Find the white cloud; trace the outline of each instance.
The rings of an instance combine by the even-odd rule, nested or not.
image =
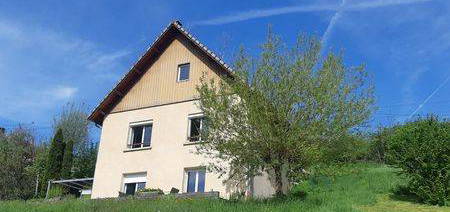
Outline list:
[[[74,96],[74,95],[78,90],[78,88],[66,86],[59,86],[54,89],[50,91],[51,96],[52,96],[59,99],[66,99],[66,100]]]
[[[0,18],[0,90],[4,91],[0,98],[1,103],[0,114],[7,118],[16,120],[41,119],[49,119],[48,114],[59,109],[66,101],[77,101],[77,98],[86,99],[90,94],[85,91],[101,86],[101,81],[112,82],[115,77],[124,70],[123,59],[129,52],[123,50],[107,51],[101,46],[88,40],[81,39],[70,35],[32,24],[26,24]],[[75,95],[83,91],[83,95]]]
[[[87,68],[89,68],[91,70],[100,70],[111,69],[111,65],[115,66],[114,65],[119,59],[124,57],[130,54],[130,52],[128,51],[116,51],[118,52],[113,52],[109,54],[105,54],[101,55],[93,60],[89,63],[87,64]]]
[[[15,40],[19,40],[21,37],[22,33],[18,28],[11,24],[0,20],[0,38],[11,38]]]
[[[118,65],[120,59],[128,55],[130,52],[125,50],[121,50],[109,52],[102,51],[98,45],[90,41],[81,39],[53,31],[45,28],[33,26],[28,26],[8,20],[4,20],[0,19],[0,48],[2,45],[1,40],[3,39],[7,42],[15,45],[8,48],[12,50],[33,48],[33,49],[38,51],[43,55],[49,55],[57,57],[64,63],[75,63],[84,67],[90,70],[96,70],[101,69],[103,70],[112,68]]]

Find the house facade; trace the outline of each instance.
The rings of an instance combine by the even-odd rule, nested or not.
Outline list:
[[[219,80],[223,78],[233,76],[228,66],[183,28],[179,22],[175,21],[168,26],[140,59],[133,66],[130,70],[109,93],[90,115],[89,119],[102,129],[92,191],[92,198],[100,198],[117,197],[121,193],[132,194],[142,188],[159,188],[168,193],[172,188],[176,188],[183,192],[196,192],[219,191],[222,197],[226,198],[238,189],[235,185],[231,185],[224,182],[225,178],[207,170],[211,158],[196,154],[196,147],[201,141],[200,131],[203,121],[203,115],[198,106],[198,95],[195,87],[200,84],[200,77]],[[270,196],[274,191],[267,176],[259,176],[246,183],[252,195],[262,197]]]

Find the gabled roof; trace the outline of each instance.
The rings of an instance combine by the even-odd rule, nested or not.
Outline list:
[[[173,21],[166,27],[160,35],[124,76],[118,82],[114,88],[108,93],[97,107],[93,110],[88,119],[99,125],[102,125],[104,118],[114,107],[138,81],[148,69],[160,56],[168,45],[178,36],[184,38],[202,53],[208,61],[215,65],[220,72],[227,76],[231,76],[232,72],[231,68],[215,54],[204,45],[198,41],[195,37],[182,27],[182,24],[178,21]]]

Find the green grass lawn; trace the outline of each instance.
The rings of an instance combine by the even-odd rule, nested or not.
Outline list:
[[[356,165],[358,171],[333,178],[326,177],[311,179],[309,183],[305,184],[308,192],[306,196],[302,199],[293,199],[258,201],[254,200],[250,201],[202,200],[178,200],[167,198],[156,200],[138,200],[134,199],[124,200],[69,200],[54,202],[49,202],[40,200],[26,201],[8,201],[0,202],[0,211],[62,211],[66,212],[73,211],[173,211],[284,211],[402,211],[450,211],[450,207],[444,207],[430,206],[407,201],[403,201],[398,197],[392,194],[392,189],[404,182],[395,173],[394,169],[385,166],[369,164],[358,164]]]

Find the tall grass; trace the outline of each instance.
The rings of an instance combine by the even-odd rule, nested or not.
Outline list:
[[[107,212],[114,211],[220,211],[325,211],[365,211],[376,205],[381,196],[387,196],[395,187],[404,182],[395,173],[394,169],[382,165],[366,164],[359,164],[352,167],[356,171],[334,177],[315,177],[300,185],[299,184],[297,189],[302,189],[308,193],[302,198],[296,198],[292,197],[284,199],[237,201],[199,199],[195,200],[191,199],[179,200],[171,198],[167,198],[156,200],[139,200],[135,199],[123,200],[68,200],[55,202],[41,201],[8,201],[0,203],[0,211],[62,211],[66,212],[75,211],[103,211]]]

